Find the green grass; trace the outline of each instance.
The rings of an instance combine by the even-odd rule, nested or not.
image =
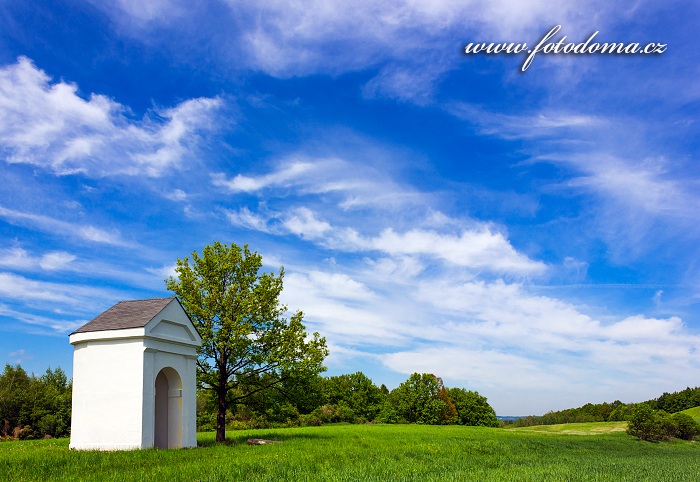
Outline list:
[[[617,432],[626,432],[628,422],[625,421],[621,422],[601,422],[579,423],[574,423],[550,425],[544,425],[516,428],[510,429],[515,431],[524,432],[549,433],[555,433],[573,435],[596,435],[609,434]]]
[[[543,431],[528,429],[500,429],[450,426],[384,425],[342,425],[308,428],[230,432],[228,445],[215,445],[212,433],[199,434],[199,447],[194,449],[121,452],[78,452],[68,450],[68,439],[0,443],[0,479],[9,481],[62,480],[80,481],[85,480],[128,481],[134,480],[195,481],[245,480],[250,482],[279,480],[378,481],[645,481],[679,481],[696,480],[700,471],[700,444],[689,442],[650,443],[638,441],[609,424],[576,424],[580,427]],[[244,442],[250,437],[282,440],[282,445],[249,446]]]
[[[699,407],[695,407],[690,409],[685,410],[679,413],[684,413],[689,415],[694,418],[696,422],[700,423],[700,405]]]

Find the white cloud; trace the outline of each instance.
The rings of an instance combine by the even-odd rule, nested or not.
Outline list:
[[[274,0],[262,6],[256,2],[234,2],[230,2],[234,13],[243,11],[252,19],[251,27],[242,37],[250,54],[253,66],[272,74],[281,76],[306,74],[321,71],[339,72],[365,68],[381,60],[394,59],[406,60],[444,49],[454,48],[454,39],[462,37],[465,43],[469,40],[499,42],[536,42],[540,37],[530,38],[532,34],[544,35],[546,26],[563,23],[572,27],[595,11],[599,12],[602,5],[587,4],[583,5],[570,1],[554,4],[541,0],[523,2],[506,0],[485,3],[472,0],[460,1],[431,1],[396,0],[378,3],[367,0],[350,3],[338,3]]]
[[[108,231],[91,225],[81,225],[59,220],[46,216],[21,212],[5,208],[0,205],[0,217],[4,218],[9,222],[23,226],[29,226],[48,233],[80,239],[102,244],[125,247],[134,247],[136,244],[124,240],[118,230],[114,229]]]
[[[184,201],[188,199],[187,193],[180,189],[176,189],[166,194],[163,196],[167,199],[174,201]]]
[[[20,311],[14,310],[5,305],[0,304],[0,317],[8,318],[35,327],[46,329],[52,332],[63,333],[71,332],[88,322],[88,319],[74,320],[68,320],[57,318],[55,313],[53,316],[45,316],[33,314],[25,310]],[[19,350],[18,357],[22,357],[22,359],[29,359],[32,357],[26,354],[23,350]]]
[[[404,101],[410,101],[420,104],[428,104],[432,99],[434,86],[447,70],[447,66],[439,65],[432,65],[428,68],[419,65],[397,66],[387,66],[374,78],[367,83],[363,90],[364,96],[369,98],[380,97],[393,98]]]
[[[178,278],[178,274],[176,270],[177,264],[171,264],[173,265],[168,265],[157,268],[146,268],[146,271],[156,275],[162,279],[166,279],[170,277]]]
[[[34,357],[28,353],[25,349],[21,349],[8,353],[8,357],[13,360],[17,364],[21,364],[23,361],[30,360]]]
[[[657,290],[654,295],[652,299],[652,300],[657,307],[661,305],[662,301],[662,297],[664,292],[663,290]]]
[[[599,152],[592,155],[578,155],[562,156],[562,161],[573,164],[584,174],[566,183],[572,187],[582,187],[610,198],[619,204],[628,206],[651,215],[689,220],[695,218],[695,214],[700,207],[700,201],[694,181],[675,179],[669,176],[666,159],[662,158],[644,159],[625,159],[603,152]]]
[[[71,287],[59,284],[54,284],[35,281],[10,273],[0,273],[0,291],[5,297],[26,300],[39,300],[53,302],[69,303],[75,300],[70,295]]]
[[[56,271],[69,268],[69,266],[77,257],[67,252],[59,251],[48,252],[40,257],[33,257],[25,250],[18,247],[3,250],[0,250],[0,266],[12,269],[27,270],[32,270],[38,268],[48,271]]]
[[[347,347],[362,345],[390,346],[399,344],[407,338],[400,323],[396,322],[390,313],[380,310],[373,309],[370,301],[374,298],[369,290],[360,283],[346,276],[314,272],[308,274],[289,272],[285,277],[285,287],[281,299],[293,310],[300,308],[304,311],[306,323],[311,331],[318,331],[335,343]]]
[[[278,161],[275,169],[270,173],[257,176],[238,174],[228,180],[223,172],[212,175],[212,184],[233,193],[245,192],[250,193],[264,192],[268,195],[286,196],[289,189],[299,196],[322,195],[335,200],[337,206],[344,210],[355,210],[369,207],[376,210],[393,210],[422,205],[428,196],[396,182],[379,168],[371,165],[378,156],[388,157],[387,153],[372,153],[373,147],[359,147],[352,157],[312,157],[301,154],[286,157]]]
[[[26,250],[17,247],[0,251],[0,266],[13,269],[27,269],[31,268],[37,264],[37,260],[31,258]]]
[[[201,98],[187,100],[175,107],[160,110],[136,123],[124,115],[127,108],[102,95],[92,94],[87,100],[79,96],[77,86],[63,82],[51,83],[51,79],[41,70],[35,67],[29,59],[20,57],[17,63],[0,68],[0,149],[6,162],[30,164],[43,167],[60,175],[79,173],[94,177],[113,175],[144,175],[154,177],[162,176],[169,168],[178,168],[196,143],[198,133],[213,128],[211,115],[222,103],[219,99]]]
[[[471,229],[463,229],[459,234],[443,233],[434,230],[414,229],[400,234],[389,227],[376,236],[363,236],[354,228],[345,228],[335,227],[319,217],[311,210],[304,207],[291,209],[284,213],[266,213],[262,215],[256,214],[244,207],[237,211],[227,211],[227,217],[232,224],[260,231],[279,234],[290,233],[328,248],[349,252],[382,252],[398,259],[422,257],[432,260],[439,260],[450,266],[517,275],[542,275],[547,269],[547,265],[519,253],[501,233],[494,231],[486,225],[477,226]],[[281,221],[281,227],[270,228],[275,221]]]
[[[52,271],[64,269],[77,257],[69,253],[63,252],[51,252],[51,253],[44,254],[39,262],[39,264],[43,270]]]
[[[7,272],[0,272],[0,317],[15,322],[54,332],[62,333],[76,329],[120,299],[128,299],[134,296],[121,291],[96,285],[70,283],[68,280],[52,281],[45,281]]]
[[[210,38],[212,21],[211,14],[216,15],[216,22],[226,22],[238,28],[218,31],[202,57],[216,56],[217,62],[227,64],[233,68],[260,71],[276,77],[288,77],[318,74],[339,75],[346,72],[375,70],[378,74],[364,88],[365,96],[379,95],[422,103],[429,102],[435,87],[446,73],[465,61],[459,51],[469,42],[525,42],[534,46],[553,25],[561,24],[566,35],[575,40],[591,30],[591,18],[595,18],[595,28],[606,28],[610,18],[619,18],[619,7],[599,1],[583,3],[570,0],[554,3],[543,0],[501,0],[486,2],[471,0],[452,1],[392,0],[379,2],[360,0],[350,3],[315,0],[270,0],[266,2],[223,0],[228,6],[228,18],[219,3],[193,7],[187,3],[189,15],[183,15],[183,2],[176,0],[143,3],[130,0],[91,1],[116,21],[120,31],[153,43],[155,30],[169,47],[191,37],[200,43],[204,35]],[[564,56],[556,56],[557,62],[566,63]],[[606,10],[614,10],[615,16],[605,15]],[[554,61],[554,56],[541,60]]]
[[[367,241],[372,248],[394,255],[426,255],[439,259],[456,266],[462,266],[477,269],[487,269],[498,272],[508,272],[526,274],[539,274],[545,271],[546,265],[538,261],[534,261],[516,251],[503,235],[484,226],[476,229],[464,230],[459,235],[439,233],[435,231],[425,230],[413,230],[400,234],[391,229],[386,229],[378,236]]]
[[[145,2],[137,0],[115,0],[116,6],[121,9],[130,16],[138,20],[145,22],[161,19],[169,16],[182,15],[184,12],[180,7],[179,3],[171,0],[150,0]],[[99,5],[107,2],[88,0]]]
[[[313,240],[321,238],[332,229],[330,224],[322,220],[318,220],[310,209],[301,207],[296,209],[289,213],[288,217],[284,220],[283,225],[288,231],[305,239]]]
[[[394,256],[392,257],[385,257],[377,259],[366,258],[365,261],[375,275],[396,280],[405,280],[409,283],[412,283],[414,278],[420,274],[426,267],[426,264],[421,261],[419,257],[415,256]]]
[[[444,105],[445,110],[454,116],[476,125],[482,134],[493,135],[506,139],[521,139],[544,138],[559,136],[572,130],[590,132],[590,128],[597,127],[608,127],[608,122],[604,119],[590,115],[567,111],[549,111],[545,110],[534,114],[522,115],[505,114],[487,111],[475,105],[460,102]]]
[[[366,369],[379,365],[407,376],[415,371],[434,373],[444,378],[448,386],[463,386],[487,395],[500,414],[541,413],[541,407],[561,409],[593,401],[610,401],[616,398],[631,402],[658,396],[658,386],[685,386],[700,375],[700,336],[691,332],[678,317],[651,318],[640,315],[597,319],[581,308],[559,299],[535,294],[527,285],[496,282],[450,280],[445,272],[413,272],[405,276],[391,276],[375,267],[388,261],[382,259],[362,265],[351,273],[318,271],[300,272],[294,266],[288,267],[283,300],[293,308],[304,308],[307,325],[327,337],[328,343],[343,355],[332,363],[351,368],[355,359],[362,359]]]
[[[232,192],[254,192],[272,186],[286,186],[296,182],[308,172],[324,164],[324,162],[314,163],[297,160],[293,160],[284,165],[276,172],[258,177],[246,176],[239,174],[228,181],[223,173],[219,173],[212,175],[212,184],[216,186],[223,187]]]
[[[542,188],[547,193],[573,192],[589,195],[587,210],[591,215],[592,231],[609,243],[611,253],[618,258],[641,257],[658,247],[656,240],[666,238],[676,243],[679,239],[690,238],[692,245],[700,231],[695,220],[700,207],[700,198],[697,180],[687,175],[689,161],[676,156],[672,145],[658,146],[648,139],[660,128],[655,119],[635,119],[612,115],[601,116],[569,111],[543,109],[530,115],[513,115],[490,112],[464,103],[446,106],[446,110],[457,117],[473,124],[481,133],[515,141],[528,141],[521,149],[532,154],[521,166],[538,163],[547,163],[568,169],[561,172],[561,178]]]
[[[263,232],[270,232],[270,229],[267,224],[268,222],[268,218],[251,212],[246,206],[236,211],[230,210],[225,211],[227,219],[234,225]]]

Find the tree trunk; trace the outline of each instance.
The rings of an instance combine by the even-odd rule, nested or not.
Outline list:
[[[217,391],[218,402],[217,419],[216,442],[225,442],[226,419],[225,419],[227,407],[226,398],[226,380],[221,380],[221,375],[219,377],[219,386],[216,391]],[[218,371],[221,374],[222,370]]]

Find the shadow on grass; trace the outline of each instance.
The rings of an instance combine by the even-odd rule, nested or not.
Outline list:
[[[296,439],[317,440],[330,438],[331,435],[316,433],[281,433],[277,431],[275,432],[261,432],[254,435],[249,434],[245,435],[228,435],[224,442],[216,442],[214,438],[203,440],[199,439],[197,446],[202,447],[229,446],[240,445],[247,445],[247,440],[252,438],[269,440],[274,441],[284,442]]]

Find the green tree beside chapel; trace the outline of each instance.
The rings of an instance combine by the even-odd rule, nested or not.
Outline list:
[[[262,258],[258,253],[249,251],[248,245],[214,243],[203,248],[201,255],[195,251],[190,258],[178,259],[175,270],[178,276],[166,278],[166,287],[175,293],[195,325],[203,340],[198,359],[198,387],[215,392],[217,406],[216,429],[216,441],[225,441],[226,413],[228,408],[262,391],[282,387],[285,380],[295,377],[314,376],[326,369],[322,363],[328,352],[325,339],[317,333],[307,338],[301,310],[286,318],[287,307],[278,301],[283,288],[284,269],[280,268],[279,273],[261,273]]]

